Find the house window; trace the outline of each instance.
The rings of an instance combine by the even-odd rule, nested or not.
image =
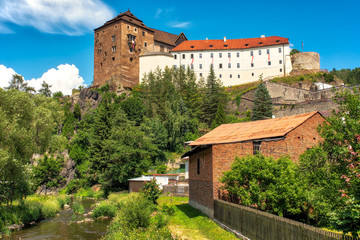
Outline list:
[[[240,63],[237,63],[237,68],[240,68]]]
[[[194,68],[192,63],[190,67],[192,68],[190,69],[194,69]]]
[[[113,53],[116,52],[116,46],[114,46],[113,45],[112,50]]]
[[[137,32],[137,28],[135,28],[134,31]]]
[[[130,48],[130,53],[134,52],[133,51],[133,48]]]
[[[202,73],[199,73],[199,76],[202,77],[203,76]]]
[[[228,67],[230,70],[231,67],[231,63],[228,63]]]
[[[194,57],[194,54],[191,54],[191,59],[195,58]]]
[[[222,53],[219,53],[219,58],[222,58]]]
[[[254,76],[254,73],[252,73],[252,76]]]
[[[177,59],[177,55],[174,55],[174,59],[176,60]]]
[[[237,53],[237,58],[241,57],[240,56],[240,53],[238,51]]]
[[[282,64],[282,60],[279,60],[279,64]]]
[[[143,36],[145,36],[145,32],[143,30],[142,35]]]
[[[268,65],[270,66],[271,65],[271,61],[268,61]]]
[[[130,27],[131,26],[127,25],[127,29],[130,29]]]
[[[267,54],[270,54],[270,49],[267,49]]]
[[[199,69],[202,69],[202,64],[199,64]]]
[[[228,53],[228,58],[231,58],[231,53]]]
[[[185,59],[185,54],[182,54],[182,59]]]
[[[278,48],[279,53],[283,52],[282,51],[282,49],[280,48]]]
[[[145,42],[144,45],[144,47],[147,47],[147,42]]]
[[[197,174],[200,174],[200,158],[198,158],[197,161]]]
[[[258,50],[258,54],[261,55],[261,50]]]
[[[213,53],[210,53],[210,57],[213,58]]]
[[[202,58],[202,53],[199,53],[199,58]]]
[[[282,72],[282,68],[280,68],[280,72]]]
[[[253,56],[253,51],[250,51],[250,56]]]
[[[230,78],[232,78],[232,74],[230,74]]]
[[[240,74],[238,74],[238,78],[240,78]]]
[[[222,64],[220,62],[219,66],[219,69],[222,69]]]
[[[219,74],[219,78],[222,78],[222,74]]]
[[[253,155],[256,155],[261,153],[261,141],[253,141]]]
[[[136,36],[129,34],[128,35],[128,41],[135,41],[136,37]]]
[[[251,63],[251,67],[254,67],[254,63]]]
[[[112,42],[114,42],[116,37],[115,36],[114,34],[111,38],[112,40]]]
[[[112,57],[112,60],[115,61],[115,57]]]

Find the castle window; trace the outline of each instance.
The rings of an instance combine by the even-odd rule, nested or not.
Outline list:
[[[112,57],[112,60],[115,61],[115,57]]]
[[[230,74],[230,78],[232,78],[232,74]]]
[[[253,51],[250,51],[250,56],[253,56]]]
[[[185,69],[185,65],[184,63],[181,67],[184,69]]]
[[[185,59],[185,54],[182,54],[182,59]]]
[[[112,50],[113,53],[116,52],[116,46],[114,46],[113,45]]]
[[[133,52],[133,48],[132,48],[129,49],[131,54]]]
[[[210,57],[213,58],[213,53],[210,53]]]
[[[228,67],[230,70],[231,67],[231,63],[228,63]]]
[[[279,64],[282,64],[282,60],[279,60]]]
[[[137,28],[134,28],[134,31],[137,32]]]
[[[253,141],[253,155],[256,155],[261,153],[261,141]]]
[[[283,52],[282,51],[282,49],[280,48],[278,48],[279,53]]]
[[[213,46],[214,45],[210,45],[208,46],[212,48]]]
[[[254,67],[254,63],[251,63],[251,67]]]
[[[190,69],[194,69],[194,67],[192,63],[190,67],[192,68]]]
[[[282,68],[280,68],[280,72],[282,72]]]
[[[136,37],[136,36],[129,34],[128,35],[128,41],[135,41]]]
[[[202,64],[199,64],[199,69],[202,69]]]
[[[97,33],[97,37],[99,37],[99,33]]]
[[[199,73],[199,76],[202,77],[202,73]]]
[[[240,78],[240,74],[238,74],[238,78]]]
[[[240,68],[240,63],[237,63],[237,68]]]
[[[271,65],[271,61],[268,61],[268,65],[270,66]]]
[[[115,36],[114,34],[111,38],[112,40],[112,42],[114,42],[116,37]]]
[[[220,62],[219,66],[219,69],[222,69],[222,64]]]
[[[254,76],[254,73],[252,73],[252,76]]]
[[[222,78],[222,74],[219,74],[219,78]]]
[[[199,58],[202,58],[202,53],[199,53]]]
[[[195,58],[194,57],[194,54],[191,54],[191,59]]]
[[[177,55],[174,55],[174,59],[177,59]]]
[[[225,43],[224,47],[228,47],[227,43],[226,45]]]
[[[131,26],[127,25],[127,29],[130,29],[130,27]]]
[[[261,55],[261,50],[258,50],[259,55]]]
[[[270,49],[267,49],[267,54],[270,54]]]
[[[281,40],[276,40],[276,43],[279,43],[280,41]]]
[[[102,63],[100,63],[101,68],[102,67]]]
[[[142,35],[143,36],[145,36],[145,32],[143,30]]]
[[[228,58],[231,58],[231,53],[228,53]]]
[[[238,51],[237,53],[237,58],[241,57],[240,56],[240,53]]]
[[[144,46],[147,47],[147,42],[146,43],[145,41]]]
[[[219,53],[219,58],[222,58],[222,53]]]
[[[248,46],[250,44],[245,44],[245,46]]]

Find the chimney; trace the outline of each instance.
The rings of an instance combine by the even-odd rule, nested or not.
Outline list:
[[[206,39],[207,40],[208,40],[207,36]]]
[[[265,35],[261,35],[261,38],[265,38]]]
[[[224,35],[224,42],[226,42],[226,37]]]

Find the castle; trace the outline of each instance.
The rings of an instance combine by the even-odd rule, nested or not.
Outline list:
[[[177,35],[147,27],[141,20],[136,17],[129,10],[106,22],[103,26],[94,30],[94,74],[93,87],[100,86],[112,80],[120,84],[125,88],[131,88],[139,84],[139,56],[148,53],[160,53],[169,54],[169,51],[187,39],[183,33]]]

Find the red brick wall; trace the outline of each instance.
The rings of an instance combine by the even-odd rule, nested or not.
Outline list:
[[[213,166],[212,159],[212,152],[211,147],[205,150],[194,154],[190,156],[189,163],[189,198],[209,208],[213,208],[213,191],[212,178],[213,180],[212,173]],[[197,159],[200,159],[200,174],[197,173]]]
[[[212,162],[212,166],[207,166],[206,176],[200,175],[196,175],[196,159],[204,153],[202,152],[195,154],[190,157],[189,177],[190,181],[190,200],[205,192],[203,189],[206,189],[206,192],[199,203],[206,203],[209,207],[213,208],[213,201],[207,198],[211,195],[214,199],[218,199],[221,192],[220,188],[223,186],[219,181],[224,171],[228,171],[231,169],[231,165],[234,161],[236,156],[240,157],[253,154],[253,144],[252,141],[246,142],[237,143],[212,145],[212,155],[209,156],[210,150],[206,150],[205,159],[206,162]],[[276,141],[262,142],[261,147],[261,153],[266,156],[271,156],[277,158],[288,154],[296,163],[298,160],[300,155],[307,149],[315,145],[322,140],[316,130],[318,125],[322,123],[325,119],[319,114],[317,114],[286,135],[285,139]],[[212,193],[207,193],[208,186],[204,186],[205,183],[213,186]],[[214,176],[211,178],[207,174]]]
[[[150,182],[148,181],[129,181],[129,188],[130,192],[139,192],[141,188],[146,184],[144,183]]]

